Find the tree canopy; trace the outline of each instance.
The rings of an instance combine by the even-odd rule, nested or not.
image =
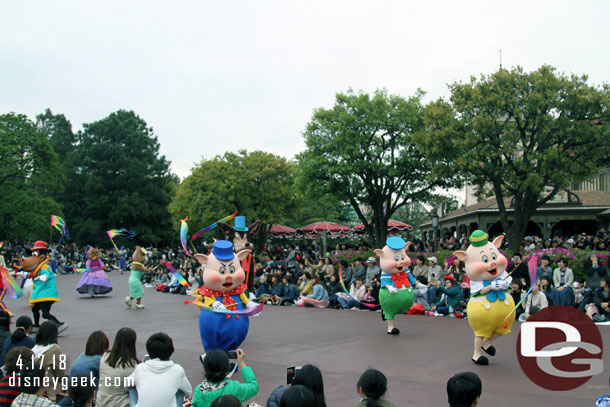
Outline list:
[[[448,86],[451,92],[450,102],[440,99],[428,105],[424,113],[424,128],[414,137],[430,161],[435,163],[434,173],[438,178],[458,174],[476,187],[478,198],[495,196],[499,209],[501,221],[511,249],[517,250],[528,223],[536,209],[548,202],[559,190],[567,187],[571,181],[583,180],[592,176],[607,159],[610,152],[609,116],[610,110],[610,89],[606,83],[601,87],[587,84],[587,77],[559,73],[552,67],[546,65],[532,72],[525,72],[519,67],[509,70],[502,69],[491,75],[482,75],[479,79],[472,77],[469,83],[454,83]],[[505,205],[505,199],[510,199],[510,205]]]
[[[388,95],[385,90],[378,90],[372,95],[350,91],[346,93],[337,93],[334,107],[330,109],[321,108],[316,109],[304,132],[306,150],[298,155],[300,172],[311,191],[331,192],[339,201],[347,201],[351,204],[374,244],[378,247],[384,245],[387,234],[387,222],[397,210],[410,201],[426,202],[433,198],[434,188],[452,185],[454,178],[431,178],[431,167],[410,137],[423,126],[421,116],[423,108],[421,103],[422,91],[407,99],[394,95]],[[361,203],[371,207],[371,223],[360,209]]]
[[[239,216],[245,216],[248,224],[258,220],[262,222],[261,235],[255,240],[260,248],[264,239],[266,225],[279,223],[289,216],[294,207],[294,199],[292,187],[294,179],[294,164],[284,158],[262,151],[247,152],[243,150],[236,154],[229,152],[208,160],[204,159],[180,185],[176,195],[170,206],[171,213],[176,221],[189,216],[189,232],[194,232],[205,227],[237,210]],[[210,241],[215,234],[211,231],[209,236],[203,235],[203,239]],[[180,226],[175,222],[175,229]]]
[[[73,152],[68,155],[66,164],[68,180],[66,194],[69,198],[65,203],[66,221],[72,225],[72,235],[77,242],[89,244],[110,244],[105,231],[114,228],[126,228],[138,232],[136,240],[147,244],[168,242],[171,237],[171,226],[168,206],[177,181],[169,171],[169,164],[165,157],[159,155],[159,143],[151,128],[132,111],[120,110],[97,122],[83,125],[84,129],[78,136],[78,142]]]
[[[65,180],[58,158],[48,140],[25,115],[11,113],[0,115],[0,188],[2,195],[0,202],[0,220],[3,226],[0,232],[0,238],[40,239],[48,236],[50,225],[50,213],[61,215],[61,205],[52,198],[63,189]]]

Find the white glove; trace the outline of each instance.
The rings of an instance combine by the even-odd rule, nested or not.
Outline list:
[[[14,274],[18,275],[24,279],[25,279],[29,276],[29,272],[23,271],[19,271],[21,272],[17,272]]]
[[[509,288],[511,285],[511,281],[507,280],[500,280],[499,282],[500,288],[501,290],[505,290]]]
[[[223,303],[219,301],[215,301],[212,305],[212,307],[216,310],[226,310],[226,308]]]
[[[501,290],[501,281],[499,280],[494,280],[491,284],[491,289],[496,291]]]
[[[43,282],[46,282],[48,278],[48,276],[44,275],[40,275],[33,280],[36,280]]]
[[[252,301],[251,301],[245,306],[248,308],[253,308],[258,306],[259,304]],[[255,317],[260,315],[262,313],[260,312],[253,315]]]
[[[396,287],[392,286],[387,286],[387,288],[391,295],[392,294],[396,294],[398,290],[397,289]]]

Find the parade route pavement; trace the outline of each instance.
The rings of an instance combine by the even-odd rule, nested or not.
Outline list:
[[[266,306],[260,316],[250,318],[250,331],[242,346],[246,355],[246,363],[252,367],[260,386],[259,394],[251,400],[265,406],[267,398],[274,388],[286,382],[286,367],[310,363],[319,367],[323,374],[327,406],[352,406],[360,401],[355,386],[361,373],[371,367],[381,370],[388,378],[388,391],[386,398],[400,406],[447,406],[446,382],[455,372],[475,371],[483,381],[483,395],[479,405],[497,407],[527,405],[565,407],[593,406],[595,397],[609,393],[610,349],[604,351],[604,373],[596,376],[579,388],[564,392],[551,392],[537,386],[524,375],[517,361],[516,344],[520,323],[516,322],[511,333],[494,342],[498,352],[489,366],[476,366],[471,361],[473,334],[466,320],[447,317],[397,316],[396,325],[402,332],[399,336],[386,335],[384,323],[378,312],[274,306]],[[114,272],[108,274],[114,289],[109,295],[92,298],[76,293],[76,288],[80,275],[59,275],[57,279],[61,302],[52,305],[52,313],[71,327],[59,337],[59,345],[68,357],[69,365],[83,352],[88,335],[95,330],[102,330],[108,335],[111,345],[118,328],[131,327],[138,333],[137,350],[140,359],[145,355],[145,341],[153,333],[163,331],[171,336],[176,350],[171,359],[184,368],[194,389],[204,376],[198,357],[203,351],[199,335],[198,322],[199,308],[183,304],[187,296],[156,292],[151,288],[145,288],[142,310],[127,309],[124,300],[128,293],[129,272],[122,275]],[[4,298],[6,305],[17,316],[31,313],[26,299],[12,300]],[[599,326],[606,347],[610,346],[610,326]],[[239,372],[234,378],[241,380]]]

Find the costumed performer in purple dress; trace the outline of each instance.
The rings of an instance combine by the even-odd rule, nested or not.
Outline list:
[[[96,295],[106,294],[112,291],[112,285],[104,270],[104,264],[99,257],[99,251],[91,247],[87,255],[86,270],[81,278],[76,290],[81,294],[89,294],[92,298]]]

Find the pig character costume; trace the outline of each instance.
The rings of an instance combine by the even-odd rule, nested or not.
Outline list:
[[[414,300],[413,286],[416,280],[408,269],[411,263],[410,259],[406,253],[406,248],[411,244],[405,242],[402,238],[393,236],[387,239],[386,244],[383,249],[375,249],[374,252],[380,259],[380,267],[382,272],[380,278],[381,288],[379,292],[379,300],[382,307],[382,313],[387,321],[387,334],[397,335],[400,333],[399,329],[394,327],[394,319],[396,314],[404,313],[412,307]]]
[[[465,270],[471,282],[471,296],[467,308],[468,321],[475,334],[474,349],[472,361],[479,365],[488,365],[489,361],[487,357],[481,355],[481,350],[494,357],[496,351],[495,347],[491,345],[492,341],[503,335],[510,333],[512,325],[515,319],[515,314],[511,313],[506,326],[504,320],[514,307],[513,297],[507,293],[513,279],[506,273],[507,259],[498,251],[505,236],[497,236],[492,242],[488,242],[488,235],[480,230],[475,230],[469,238],[471,244],[466,251],[457,251],[453,253],[458,259],[465,262]]]
[[[214,243],[213,250],[210,256],[199,254],[194,255],[201,265],[205,265],[203,276],[204,286],[198,291],[203,298],[204,304],[217,310],[238,310],[258,305],[256,303],[249,301],[245,293],[247,287],[244,283],[246,276],[239,262],[248,256],[250,250],[242,250],[238,253],[234,253],[232,241],[220,240]],[[234,315],[219,313],[203,308],[200,313],[199,322],[201,341],[206,352],[216,349],[221,349],[227,351],[237,349],[247,335],[249,327],[249,318],[245,315]]]

